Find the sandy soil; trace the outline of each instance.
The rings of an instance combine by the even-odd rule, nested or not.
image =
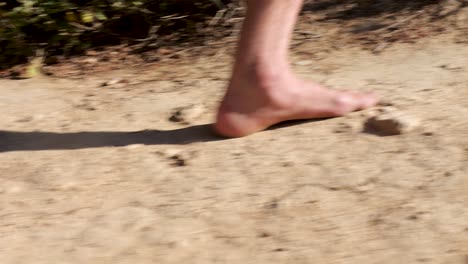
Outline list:
[[[332,86],[377,91],[390,106],[421,123],[412,132],[395,136],[381,136],[365,131],[364,124],[373,111],[354,113],[341,118],[287,124],[246,138],[221,140],[210,133],[209,126],[229,74],[229,56],[221,53],[210,57],[195,57],[89,76],[74,80],[43,77],[30,80],[0,80],[0,249],[1,263],[61,263],[419,263],[468,263],[468,86],[468,45],[460,41],[458,32],[449,32],[438,36],[390,46],[378,53],[342,42],[331,49],[319,39],[297,45],[293,56],[298,74]],[[117,77],[128,83],[100,85]]]

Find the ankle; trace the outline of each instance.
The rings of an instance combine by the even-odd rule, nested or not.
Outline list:
[[[272,61],[271,59],[263,58],[257,58],[247,61],[238,61],[233,76],[234,80],[243,80],[251,84],[256,86],[256,88],[269,90],[272,86],[277,86],[279,82],[287,78],[291,75],[290,65],[285,61],[280,60],[276,61]]]
[[[248,98],[256,98],[257,104],[260,100],[267,105],[275,105],[279,107],[289,107],[291,103],[295,100],[294,95],[294,87],[297,86],[297,79],[287,63],[276,63],[258,60],[253,63],[245,64],[237,67],[231,81],[230,89],[232,93],[236,94],[240,93]]]

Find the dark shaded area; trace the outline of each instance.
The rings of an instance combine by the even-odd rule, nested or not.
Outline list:
[[[0,131],[0,152],[23,151],[60,150],[71,150],[91,148],[112,147],[122,147],[135,144],[154,145],[170,144],[173,145],[183,145],[198,142],[207,142],[223,140],[224,139],[217,136],[212,133],[210,125],[200,125],[180,129],[165,131],[153,130],[149,130],[133,132],[86,132],[64,133],[42,132],[27,132],[5,131]]]
[[[19,1],[15,0],[3,0],[2,2],[1,0],[0,10],[7,11],[5,10],[10,10],[21,5],[21,3]]]
[[[309,1],[305,1],[303,11],[320,11],[329,10],[335,7],[341,6],[344,4],[351,2],[352,1],[347,0],[339,1],[326,0],[316,1],[311,0]]]
[[[325,0],[320,1],[309,1],[305,4],[304,11],[316,11],[333,10],[328,17],[330,19],[350,19],[364,17],[370,17],[380,15],[385,13],[390,14],[405,11],[411,11],[415,12],[429,5],[443,4],[443,0],[416,0],[412,1],[398,0],[345,0],[341,1]]]
[[[156,39],[156,35],[150,36],[151,29],[157,25],[157,39],[161,40],[163,36],[171,35],[170,40],[165,38],[166,44],[179,42],[192,37],[197,37],[198,28],[205,28],[199,24],[202,24],[215,15],[217,11],[231,1],[223,0],[214,1],[210,0],[195,1],[183,0],[160,0],[122,1],[122,6],[114,5],[116,1],[95,0],[65,1],[52,0],[40,1],[34,1],[29,11],[21,12],[14,11],[15,8],[23,8],[21,1],[11,0],[0,1],[0,20],[0,69],[8,68],[14,65],[27,62],[29,57],[34,56],[37,49],[45,49],[48,56],[62,55],[66,57],[72,55],[78,55],[91,48],[103,46],[141,43],[141,39]],[[91,21],[82,20],[86,15]]]
[[[107,147],[123,147],[136,144],[151,145],[184,145],[199,142],[209,142],[229,140],[229,138],[224,138],[217,135],[213,132],[212,124],[198,125],[179,129],[163,131],[161,130],[147,130],[131,132],[111,132],[107,131],[97,132],[81,132],[63,133],[34,131],[30,132],[21,132],[0,130],[0,152],[58,150],[70,150]],[[320,119],[296,120],[282,122],[269,128],[268,130],[273,130],[300,125],[302,124],[320,122],[332,118],[324,118]]]
[[[396,134],[386,133],[385,132],[380,130],[373,127],[367,123],[366,123],[362,131],[362,133],[368,134],[380,137],[388,137],[397,136],[400,134]]]
[[[269,128],[269,130],[273,130],[290,127],[300,125],[309,123],[313,123],[325,121],[331,119],[333,119],[333,117],[328,117],[330,118],[322,118],[310,119],[292,120],[284,121]]]

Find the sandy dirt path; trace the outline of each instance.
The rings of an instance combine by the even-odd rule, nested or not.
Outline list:
[[[221,140],[210,133],[209,126],[229,73],[229,59],[204,58],[148,69],[132,69],[76,80],[45,78],[18,81],[0,80],[0,255],[2,264],[137,263],[468,263],[468,59],[468,46],[443,35],[415,43],[394,45],[378,55],[352,47],[330,52],[315,63],[306,62],[300,52],[309,49],[306,43],[295,52],[296,69],[299,74],[331,86],[377,91],[391,107],[421,123],[416,129],[406,134],[386,137],[364,132],[363,126],[372,111],[354,113],[345,117],[311,122],[293,123],[240,139]],[[117,76],[130,80],[130,84],[101,87],[101,83]],[[186,108],[176,122],[171,117],[181,108]]]

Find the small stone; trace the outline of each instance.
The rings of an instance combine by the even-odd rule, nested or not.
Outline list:
[[[414,130],[419,126],[419,122],[417,119],[407,116],[403,115],[402,113],[396,112],[389,112],[374,116],[369,118],[366,123],[366,128],[376,131],[380,134],[387,135],[399,135],[403,134],[408,133]]]
[[[173,122],[180,123],[190,124],[194,122],[198,118],[206,111],[206,108],[202,105],[192,105],[190,106],[177,109],[176,110],[169,119],[169,120]]]
[[[165,48],[159,48],[157,51],[158,54],[163,55],[168,55],[172,53],[173,53],[173,51],[169,49]]]
[[[162,151],[158,151],[157,154],[158,154],[170,161],[171,161],[171,165],[179,167],[190,165],[190,161],[194,158],[196,157],[197,153],[193,151],[191,152],[184,151],[179,149],[167,149]]]
[[[262,232],[258,234],[258,237],[261,238],[266,238],[271,237],[271,234],[267,232]]]
[[[98,58],[92,57],[88,57],[90,58],[86,58],[82,61],[85,63],[90,64],[94,64],[98,63],[99,59],[98,61]]]
[[[429,132],[431,131],[422,133],[422,135],[427,136],[427,137],[434,136],[434,132]]]
[[[124,85],[129,83],[129,81],[125,79],[121,78],[115,78],[111,80],[103,83],[102,86],[106,87],[107,86],[111,86]]]
[[[314,62],[310,60],[303,60],[301,61],[296,62],[293,64],[300,66],[307,66],[312,64]]]
[[[156,152],[159,155],[168,158],[170,158],[179,154],[183,151],[179,149],[175,149],[171,148],[169,149],[168,149]]]
[[[86,56],[97,56],[98,54],[98,52],[94,50],[89,50],[85,52]]]
[[[172,162],[173,161],[172,165],[180,167],[187,166],[188,164],[188,159],[182,155],[177,155],[171,158]]]
[[[287,251],[287,249],[281,248],[277,248],[272,251],[277,252],[282,252]]]

